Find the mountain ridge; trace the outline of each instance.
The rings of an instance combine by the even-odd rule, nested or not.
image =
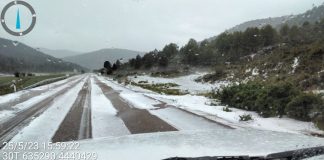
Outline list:
[[[0,72],[9,73],[16,71],[37,72],[61,72],[78,70],[80,71],[86,69],[78,65],[68,62],[62,60],[46,54],[38,50],[19,42],[15,41],[7,40],[9,39],[0,38]]]
[[[80,55],[67,57],[63,58],[63,60],[78,64],[84,67],[91,69],[97,69],[102,68],[105,61],[109,61],[113,63],[118,60],[125,61],[126,61],[137,56],[138,55],[144,55],[144,52],[135,51],[127,49],[113,48],[104,48],[106,49],[102,49],[86,53]]]
[[[300,26],[306,21],[311,22],[309,23],[314,23],[317,21],[319,21],[324,18],[324,3],[318,6],[315,6],[311,9],[310,9],[303,13],[295,15],[288,15],[277,17],[262,18],[260,19],[251,20],[244,22],[226,30],[225,32],[233,33],[233,32],[246,30],[247,28],[256,27],[261,28],[267,25],[271,25],[273,27],[277,29],[279,29],[282,25],[287,24],[291,26],[295,25]],[[206,40],[211,41],[217,38],[217,35],[206,39]]]
[[[43,48],[39,48],[40,51],[48,55],[50,55],[57,58],[62,58],[60,59],[67,57],[79,55],[83,54],[82,52],[72,51],[73,50],[59,49],[58,50]]]

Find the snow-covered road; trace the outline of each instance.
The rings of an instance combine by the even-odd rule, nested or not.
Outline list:
[[[1,97],[0,101],[2,105],[0,114],[1,134],[2,141],[41,141],[56,142],[82,139],[78,136],[87,131],[81,130],[85,128],[90,128],[90,135],[86,138],[117,137],[132,134],[169,131],[190,130],[229,129],[222,126],[171,106],[163,106],[161,102],[148,97],[141,93],[134,92],[105,79],[92,74],[86,74],[37,88],[27,91],[23,91]],[[85,120],[85,108],[89,108],[88,119]],[[22,95],[28,98],[22,98]]]
[[[132,134],[149,135],[146,137],[157,137],[152,135],[156,134],[165,137],[172,136],[175,140],[178,132],[180,137],[190,133],[195,133],[195,135],[200,132],[209,134],[214,133],[245,133],[224,124],[220,124],[205,117],[188,111],[163,101],[157,96],[148,96],[147,92],[139,92],[125,87],[107,79],[93,74],[84,74],[51,84],[39,87],[28,91],[24,91],[0,97],[0,137],[1,143],[6,142],[18,143],[21,142],[36,142],[40,143],[73,141],[77,140],[88,139],[85,144],[90,144],[91,139],[105,139],[102,143],[95,141],[94,145],[102,146],[110,148],[114,145],[101,144],[105,142],[121,143],[120,147],[125,145],[125,142],[119,142],[118,138],[132,137]],[[313,145],[315,140],[311,137],[307,137],[302,145]],[[0,153],[8,152],[8,145],[1,145],[3,148]],[[135,140],[128,148],[135,144],[137,140]],[[20,151],[18,147],[13,151]],[[141,141],[147,143],[148,139]],[[114,151],[108,151],[105,155]],[[156,141],[157,145],[162,143]],[[244,134],[240,137],[244,138]],[[249,134],[252,132],[245,132]]]

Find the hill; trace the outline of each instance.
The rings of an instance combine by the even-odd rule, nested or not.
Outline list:
[[[81,55],[82,53],[74,51],[66,50],[55,50],[43,48],[40,48],[39,50],[44,53],[48,55],[50,55],[57,58],[61,58],[73,56]]]
[[[114,62],[118,60],[121,60],[121,62],[126,61],[137,56],[138,55],[142,55],[145,53],[140,52],[123,49],[116,49],[110,48],[112,49],[104,49],[80,55],[67,57],[63,58],[65,60],[74,63],[78,64],[81,66],[91,69],[97,69],[102,68],[105,61],[109,61],[113,63]]]
[[[178,95],[187,94],[171,90],[165,91],[157,87],[165,84],[150,84],[146,81],[135,83],[129,81],[128,76],[133,73],[136,77],[143,72],[146,75],[151,72],[151,76],[158,77],[169,77],[173,75],[179,75],[192,72],[194,68],[208,68],[213,70],[213,72],[202,76],[195,79],[196,82],[215,84],[223,82],[230,83],[230,85],[222,87],[220,90],[216,89],[205,93],[205,97],[220,100],[213,105],[225,104],[232,107],[250,111],[257,112],[259,116],[267,118],[272,117],[287,117],[307,122],[311,121],[319,128],[324,129],[324,103],[322,91],[324,90],[324,19],[311,23],[306,20],[300,25],[289,26],[288,23],[277,29],[269,25],[264,26],[260,28],[256,27],[250,27],[243,31],[231,32],[225,32],[219,35],[216,39],[203,41],[199,43],[191,38],[188,43],[180,48],[175,44],[166,45],[162,50],[150,52],[142,57],[138,56],[118,68],[112,72],[107,72],[107,74],[115,74],[115,78],[122,83],[134,85],[157,92],[162,92],[165,94]],[[240,116],[241,121],[246,121],[253,120],[251,115]],[[230,109],[222,108],[226,112],[233,112]],[[122,72],[128,68],[128,73]],[[177,65],[177,69],[171,66]],[[135,70],[130,73],[130,69]]]
[[[63,61],[63,60],[47,55],[37,50],[22,43],[0,38],[0,72],[5,73],[11,73],[16,71],[25,72],[63,72],[77,70],[83,70],[84,68],[72,63]]]
[[[311,23],[316,23],[314,22],[319,21],[324,18],[324,4],[321,4],[323,5],[313,7],[313,8],[309,10],[304,13],[296,15],[289,15],[278,17],[272,17],[248,21],[241,24],[235,26],[227,30],[227,32],[232,33],[238,31],[244,31],[248,28],[255,27],[261,28],[267,25],[271,25],[273,27],[277,29],[279,29],[282,25],[287,24],[291,26],[295,25],[300,26],[306,21],[307,21]],[[215,37],[208,38],[208,40],[212,40],[216,39],[217,36],[213,36]]]
[[[219,35],[214,39],[205,40],[198,43],[195,39],[190,39],[186,45],[179,47],[175,44],[166,45],[161,51],[156,50],[148,53],[141,57],[139,56],[133,59],[121,66],[121,70],[129,69],[140,70],[149,70],[153,72],[167,72],[175,71],[180,72],[183,70],[189,71],[193,68],[209,68],[214,70],[214,73],[202,78],[203,81],[212,82],[219,80],[225,80],[238,82],[254,80],[257,79],[271,83],[277,83],[277,81],[287,81],[292,83],[303,90],[324,90],[324,80],[324,48],[323,44],[324,40],[324,19],[316,20],[324,15],[324,6],[319,6],[312,9],[301,15],[291,17],[279,26],[275,27],[268,25],[253,27],[249,27],[242,31],[225,32]]]

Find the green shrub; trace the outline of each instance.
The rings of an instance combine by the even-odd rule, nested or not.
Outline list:
[[[164,85],[168,87],[178,87],[179,85],[175,83],[165,83]]]
[[[215,99],[211,99],[210,101],[205,103],[206,105],[213,106],[219,106],[220,104],[220,102]]]
[[[13,92],[13,88],[8,85],[4,85],[6,86],[0,86],[0,95],[6,95],[4,94],[12,93]]]
[[[19,72],[15,72],[14,75],[15,77],[19,78],[20,77],[20,73]]]
[[[269,85],[261,89],[258,94],[257,98],[255,102],[255,106],[257,106],[257,110],[260,115],[264,117],[278,116],[282,117],[281,116],[285,115],[285,108],[292,98],[299,94],[299,91],[292,84],[283,82],[275,85]]]
[[[324,130],[324,114],[323,114],[319,116],[318,116],[313,120],[315,124],[319,129]]]
[[[319,95],[319,96],[324,98],[324,92],[322,93],[317,94]]]
[[[141,84],[142,83],[148,83],[147,79],[146,81],[141,81],[137,82]]]
[[[201,94],[201,95],[211,99],[219,99],[219,96],[218,98],[220,90],[218,89],[212,88],[212,91],[205,93]]]
[[[223,103],[242,109],[248,110],[257,111],[257,107],[255,105],[255,101],[257,98],[259,93],[262,89],[262,85],[258,83],[250,82],[246,84],[244,84],[236,85],[224,88],[222,91],[218,92],[218,96],[222,102]]]
[[[180,72],[182,71],[176,70],[167,70],[169,71],[155,72],[151,73],[151,76],[154,77],[166,77],[164,78],[176,77],[180,76],[185,73]]]
[[[287,115],[292,118],[299,120],[306,121],[313,121],[319,124],[323,125],[323,122],[317,117],[324,117],[324,103],[322,98],[318,95],[311,94],[307,94],[301,91],[301,90],[290,83],[283,82],[275,84],[265,84],[258,82],[250,82],[246,84],[235,85],[224,88],[223,90],[217,93],[217,97],[220,97],[221,102],[237,108],[258,112],[262,117],[270,117]],[[224,111],[227,109],[223,109]]]
[[[231,108],[230,110],[228,106],[225,107],[223,107],[223,111],[226,112],[232,112]]]
[[[124,84],[125,86],[131,84],[129,83],[133,83],[131,81],[126,78],[124,81]]]
[[[240,121],[248,121],[253,120],[252,116],[249,114],[243,114],[245,115],[240,115],[240,117],[239,115]]]
[[[207,74],[203,76],[196,79],[195,81],[198,82],[214,82],[226,77],[227,74],[223,67],[216,67],[215,72],[211,74]]]
[[[180,85],[173,83],[162,83],[152,84],[148,84],[138,83],[132,82],[132,85],[138,86],[142,88],[146,89],[159,93],[170,95],[184,95],[188,93],[186,92],[182,92],[182,91],[178,89],[174,89],[170,87],[175,87]]]
[[[323,114],[324,113],[323,108],[323,100],[318,96],[311,94],[302,94],[292,99],[292,101],[288,103],[286,110],[287,115],[290,117],[300,120],[305,121],[309,121],[313,119],[315,115],[314,116],[315,113],[319,114]]]

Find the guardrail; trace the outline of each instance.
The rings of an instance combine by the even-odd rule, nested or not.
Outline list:
[[[36,87],[44,85],[55,82],[56,81],[62,80],[68,78],[68,76],[63,76],[61,77],[60,77],[48,79],[41,81],[29,86],[22,89],[23,90],[31,89]]]

